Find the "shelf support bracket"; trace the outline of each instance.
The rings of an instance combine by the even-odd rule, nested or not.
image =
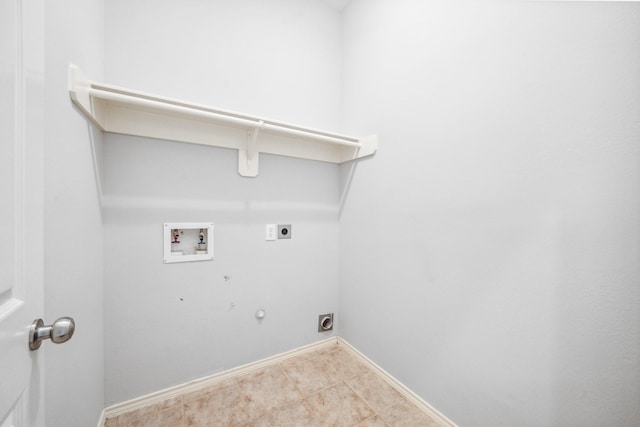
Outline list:
[[[248,130],[246,148],[240,148],[238,152],[239,170],[239,175],[246,177],[255,177],[258,175],[259,167],[259,156],[257,139],[261,129],[264,125],[264,121],[260,120],[258,122],[258,126],[252,129]]]

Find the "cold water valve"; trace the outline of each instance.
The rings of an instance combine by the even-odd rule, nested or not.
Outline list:
[[[199,240],[197,244],[196,245],[196,254],[206,254],[207,250],[207,244],[205,240],[206,235],[204,229],[200,229],[199,234]]]

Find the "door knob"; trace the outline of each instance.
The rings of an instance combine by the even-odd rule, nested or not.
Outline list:
[[[29,336],[29,347],[32,351],[38,349],[44,339],[51,339],[52,342],[57,343],[63,343],[69,340],[73,336],[75,329],[75,323],[72,317],[63,317],[58,319],[51,325],[45,326],[42,319],[36,319],[31,326]]]

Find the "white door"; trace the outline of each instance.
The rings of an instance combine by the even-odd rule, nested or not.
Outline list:
[[[42,0],[0,0],[0,427],[44,427],[43,412],[44,403],[42,350],[30,351],[28,344],[29,327],[34,320],[43,316],[43,165],[44,55],[44,4]]]

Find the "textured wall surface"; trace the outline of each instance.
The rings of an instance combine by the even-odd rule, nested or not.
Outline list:
[[[357,164],[340,222],[340,307],[342,336],[460,425],[497,426],[637,425],[640,421],[640,278],[639,263],[640,223],[640,6],[636,3],[580,3],[568,2],[455,4],[413,1],[354,1],[343,11],[344,131],[357,134],[378,133],[381,147],[375,158]]]

